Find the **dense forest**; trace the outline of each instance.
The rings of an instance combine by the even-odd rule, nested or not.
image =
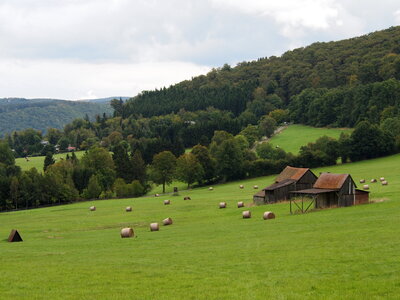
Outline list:
[[[38,99],[10,98],[4,98],[0,100],[0,133],[2,136],[6,133],[10,133],[17,130],[22,130],[31,128],[45,132],[49,128],[56,128],[61,129],[67,124],[77,118],[82,118],[86,115],[93,119],[96,115],[105,113],[112,114],[112,110],[108,102],[100,103],[77,101],[70,101],[51,99]]]
[[[321,43],[287,52],[280,57],[263,58],[256,61],[239,63],[236,67],[225,65],[208,73],[160,90],[146,91],[127,101],[115,99],[110,102],[114,115],[99,114],[93,119],[86,117],[73,120],[61,129],[51,128],[45,133],[31,128],[5,135],[1,146],[7,155],[0,155],[0,209],[28,208],[53,203],[62,203],[84,199],[137,196],[145,193],[151,189],[152,184],[162,184],[164,188],[175,179],[186,182],[188,186],[278,173],[286,165],[316,167],[336,164],[339,159],[344,163],[388,155],[400,152],[400,27],[393,27],[386,30],[339,42]],[[288,122],[292,122],[316,126],[355,127],[351,135],[342,134],[338,140],[323,136],[315,142],[303,146],[297,156],[278,148],[272,148],[268,143],[256,144],[262,137],[270,137],[278,127]],[[26,157],[31,155],[46,155],[43,173],[36,170],[21,172],[15,165],[14,157]],[[58,151],[66,151],[72,147],[87,151],[81,161],[71,154],[63,160],[55,162],[51,156]],[[35,188],[38,196],[33,198],[25,191]],[[51,188],[45,189],[46,184],[40,182],[52,182]],[[189,153],[184,153],[186,148],[193,148]]]

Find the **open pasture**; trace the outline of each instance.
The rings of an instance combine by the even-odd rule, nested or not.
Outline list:
[[[303,146],[311,142],[315,142],[319,138],[325,135],[331,137],[335,138],[339,138],[340,134],[343,132],[350,134],[352,131],[352,129],[330,128],[319,128],[303,125],[295,124],[289,126],[284,130],[280,133],[271,138],[269,142],[274,146],[278,146],[287,152],[292,152],[290,153],[297,154],[300,150],[301,146]]]
[[[345,208],[323,210],[301,215],[290,215],[288,202],[256,207],[251,206],[254,185],[259,185],[259,190],[272,182],[273,176],[252,179],[218,185],[211,191],[206,187],[180,192],[180,196],[166,196],[84,202],[76,204],[0,214],[0,284],[1,298],[8,299],[268,299],[394,299],[400,294],[400,198],[398,194],[400,187],[400,155],[379,159],[312,170],[318,175],[321,171],[346,172],[351,174],[360,188],[358,180],[385,177],[390,184],[370,183],[371,198],[385,201]],[[7,243],[5,239],[13,228],[18,229],[24,241],[20,243]],[[166,217],[173,218],[173,225],[160,227],[160,231],[150,232],[149,225],[154,222],[161,224]],[[135,237],[121,239],[120,230],[124,227],[134,227]],[[273,211],[277,219],[263,220],[264,211]],[[246,210],[251,210],[251,219],[243,219],[241,213]],[[219,202],[227,202],[226,209],[219,209]],[[237,208],[237,201],[245,201],[245,207]],[[162,204],[165,199],[171,199],[171,205]],[[89,211],[90,205],[96,205],[96,211]],[[125,212],[126,206],[132,206],[132,212]],[[192,200],[183,200],[183,196],[190,196]]]
[[[32,169],[30,168],[35,168],[40,172],[44,171],[43,170],[45,156],[37,156],[33,157],[28,157],[29,161],[28,161],[24,158],[17,158],[15,161],[17,166],[20,166],[23,171],[26,171]],[[67,154],[67,153],[59,153],[61,154],[57,154],[53,155],[53,157],[56,161],[57,162],[60,158],[65,159]],[[81,158],[84,155],[85,151],[79,151],[75,152],[77,158]],[[68,153],[71,157],[72,153]]]

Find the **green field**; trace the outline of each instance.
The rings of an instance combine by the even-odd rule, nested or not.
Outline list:
[[[290,215],[288,203],[251,207],[254,183],[262,187],[271,183],[273,177],[265,177],[214,186],[214,191],[203,188],[180,192],[180,197],[167,196],[172,202],[169,207],[162,204],[166,196],[131,199],[85,202],[69,205],[0,214],[0,283],[1,299],[268,299],[397,299],[400,292],[400,204],[398,175],[400,170],[400,154],[390,157],[314,170],[317,175],[319,171],[350,172],[355,180],[384,176],[390,183],[384,187],[377,183],[371,185],[371,196],[377,203],[353,207],[323,210],[302,215]],[[149,232],[149,222],[160,222],[167,217],[174,219],[173,226],[161,227],[159,232]],[[7,243],[6,239],[12,227],[18,229],[25,240],[21,243]],[[133,226],[137,238],[121,239],[119,235],[121,227]],[[276,212],[276,220],[262,221],[262,213],[268,210]],[[252,219],[242,219],[241,212],[248,209],[252,212]],[[238,209],[235,203],[241,199],[250,207]],[[227,201],[227,209],[217,209],[219,201]],[[133,212],[125,213],[124,207],[133,205]],[[90,213],[88,206],[95,204],[98,210]],[[243,190],[238,188],[239,183],[246,185]],[[193,200],[183,201],[188,194]]]
[[[299,152],[301,146],[303,146],[310,142],[314,142],[320,137],[324,136],[324,135],[335,138],[339,138],[340,134],[343,132],[347,133],[351,133],[352,129],[330,128],[318,128],[302,125],[293,124],[295,125],[291,125],[280,133],[276,135],[270,139],[270,143],[275,146],[278,146],[286,151],[295,154]]]
[[[40,172],[43,171],[44,162],[45,156],[37,156],[35,157],[28,157],[29,161],[28,161],[24,158],[17,158],[15,161],[17,166],[20,166],[23,171],[25,171],[29,170],[34,167]],[[67,154],[68,153],[62,153],[60,154],[56,154],[52,157],[57,161],[61,158],[65,159]],[[86,151],[77,151],[75,153],[78,158],[81,158],[85,152]],[[71,156],[71,153],[68,154]]]

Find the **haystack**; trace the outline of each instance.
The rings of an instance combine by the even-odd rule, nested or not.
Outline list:
[[[166,226],[174,224],[173,223],[172,219],[168,217],[169,218],[164,219],[163,221],[163,225]]]
[[[129,228],[123,228],[121,231],[121,238],[130,238],[134,236],[134,232],[133,229],[128,227]]]
[[[251,212],[249,211],[243,211],[242,213],[242,217],[245,218],[251,218]]]
[[[153,231],[159,231],[159,224],[157,223],[151,223],[150,226],[150,230]]]
[[[275,214],[273,212],[267,211],[268,212],[264,212],[263,217],[264,220],[273,219],[275,219]]]

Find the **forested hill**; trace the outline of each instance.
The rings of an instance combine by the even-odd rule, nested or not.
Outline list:
[[[223,110],[231,111],[237,116],[246,110],[256,115],[262,115],[277,107],[286,108],[296,95],[308,88],[317,90],[323,88],[330,89],[344,87],[364,86],[377,82],[381,82],[391,79],[400,80],[400,27],[392,27],[386,30],[375,32],[364,36],[336,42],[320,43],[315,43],[307,47],[286,52],[280,57],[261,58],[256,61],[239,63],[236,67],[231,67],[227,64],[220,68],[211,70],[207,75],[202,75],[161,90],[145,91],[126,102],[119,112],[124,117],[131,115],[142,115],[146,117],[166,114],[178,111],[182,108],[189,111],[203,110],[211,106]]]
[[[44,131],[49,128],[62,128],[76,118],[83,118],[87,115],[92,119],[97,115],[108,114],[112,114],[112,109],[109,103],[97,103],[77,101],[70,101],[50,99],[32,99],[30,100],[22,98],[2,98],[0,101],[0,135],[2,136],[7,133],[17,130],[17,131],[29,128]]]

